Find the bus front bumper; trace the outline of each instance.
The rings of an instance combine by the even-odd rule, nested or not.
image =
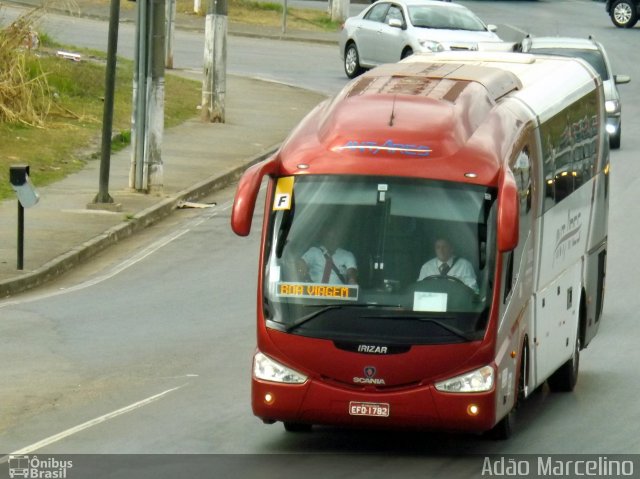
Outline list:
[[[495,390],[482,393],[446,393],[436,390],[432,385],[418,386],[390,391],[386,390],[346,388],[311,379],[300,385],[273,383],[252,378],[252,406],[254,414],[268,424],[277,421],[311,424],[358,427],[401,428],[479,432],[487,431],[495,425]]]

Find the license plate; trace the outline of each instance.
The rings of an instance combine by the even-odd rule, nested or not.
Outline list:
[[[388,417],[390,412],[390,405],[387,403],[379,403],[357,402],[349,402],[349,415],[361,416]]]

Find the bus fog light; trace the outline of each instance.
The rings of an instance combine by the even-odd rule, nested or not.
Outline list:
[[[469,404],[469,405],[467,408],[467,413],[471,416],[476,416],[478,415],[480,411],[478,406],[474,404]]]
[[[494,381],[494,369],[490,366],[485,366],[479,369],[441,382],[435,383],[435,388],[439,391],[445,392],[462,393],[485,392],[492,389]]]
[[[266,393],[264,397],[264,400],[265,404],[269,405],[273,404],[275,400],[274,396],[270,393]]]
[[[293,384],[301,384],[307,381],[307,376],[283,365],[273,360],[260,352],[257,352],[254,358],[253,373],[255,378],[267,381],[273,382]]]

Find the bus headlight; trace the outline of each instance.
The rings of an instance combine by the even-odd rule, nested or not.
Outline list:
[[[253,373],[255,378],[267,381],[273,382],[295,384],[301,384],[307,381],[307,376],[304,375],[273,360],[260,352],[257,352],[254,358]]]
[[[444,392],[451,392],[468,393],[489,391],[492,387],[494,382],[494,369],[490,366],[485,366],[476,370],[435,384],[436,390]]]

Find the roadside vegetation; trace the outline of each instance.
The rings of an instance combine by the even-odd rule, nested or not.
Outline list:
[[[8,182],[10,166],[16,164],[30,164],[30,175],[36,186],[44,186],[82,168],[87,161],[99,158],[102,123],[106,58],[105,54],[56,44],[45,35],[35,36],[34,25],[38,17],[38,11],[33,11],[0,30],[0,200],[15,196]],[[197,115],[197,107],[201,100],[201,83],[167,74],[165,78],[165,127],[171,127]],[[130,136],[133,62],[119,58],[117,65],[113,128],[115,140],[112,146],[114,150],[128,144]],[[56,56],[59,50],[81,54],[81,61],[74,61]]]
[[[99,158],[102,123],[106,57],[104,53],[58,44],[45,34],[36,34],[38,21],[45,9],[34,9],[4,28],[0,26],[0,200],[15,197],[8,180],[10,166],[16,164],[30,164],[30,174],[36,186],[44,186],[80,169],[89,161]],[[198,115],[197,107],[201,100],[201,83],[166,73],[165,80],[165,126],[170,127]],[[118,57],[114,107],[112,152],[130,144],[133,62]],[[283,7],[281,2],[259,2],[252,0],[228,0],[228,21],[277,28],[281,28]],[[340,24],[331,21],[327,12],[322,10],[288,8],[287,16],[287,30],[336,31]],[[109,5],[111,0],[46,0],[46,6],[76,12],[89,5]],[[176,11],[183,15],[194,15],[194,0],[177,0]],[[59,49],[81,55],[81,61],[74,61],[56,56]],[[123,10],[135,8],[135,2],[120,2]],[[201,17],[205,15],[209,0],[201,0]]]
[[[228,0],[228,21],[232,23],[239,23],[264,26],[265,27],[282,28],[283,2],[277,0],[272,2],[249,0]],[[295,8],[289,7],[287,11],[287,30],[316,31],[338,31],[341,22],[331,21],[328,12],[324,10]],[[186,15],[198,15],[205,17],[209,0],[201,0],[201,12],[197,14],[194,11],[194,0],[176,0],[176,13]],[[78,0],[82,1],[88,1],[109,3],[109,0]],[[127,2],[126,8],[135,8],[135,3]]]
[[[280,28],[282,24],[283,6],[283,2],[259,2],[251,0],[228,0],[229,12],[228,14],[230,22],[246,23]],[[289,7],[287,10],[287,29],[294,30],[321,31],[337,31],[340,26],[340,22],[331,21],[329,16],[326,10],[305,9],[293,8]],[[191,0],[178,0],[178,4],[182,2],[194,4]]]

